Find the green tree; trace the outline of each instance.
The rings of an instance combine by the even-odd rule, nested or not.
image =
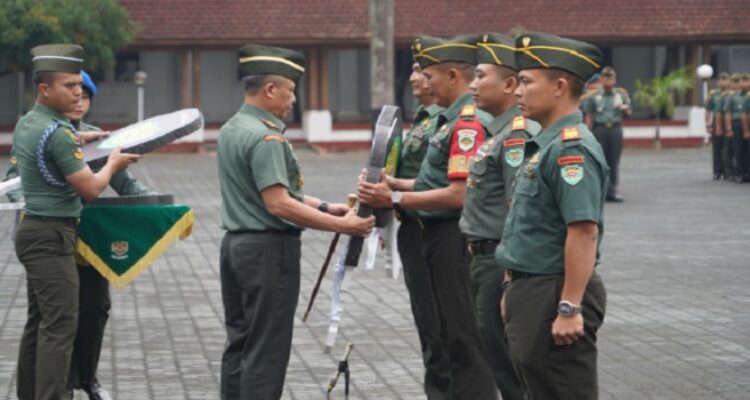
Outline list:
[[[669,115],[673,113],[675,106],[675,96],[684,94],[693,87],[694,78],[692,66],[685,66],[684,68],[678,69],[665,76],[652,79],[649,83],[644,83],[639,80],[636,81],[636,90],[634,96],[635,102],[640,106],[649,108],[656,116],[657,125],[655,138],[657,147],[661,147],[660,136],[660,118],[663,112]]]
[[[85,50],[84,68],[88,70],[98,70],[113,64],[116,51],[126,46],[133,38],[135,27],[130,21],[126,10],[115,0],[1,0],[0,13],[0,76],[13,72],[30,70],[31,64],[30,49],[38,45],[50,43],[74,43],[83,46]]]

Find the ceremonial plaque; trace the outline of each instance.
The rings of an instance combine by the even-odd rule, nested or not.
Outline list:
[[[191,108],[153,117],[112,132],[108,137],[85,144],[83,150],[85,160],[92,168],[96,168],[104,164],[112,150],[121,146],[123,153],[143,154],[153,151],[167,144],[201,129],[205,123],[200,110]]]
[[[379,182],[381,172],[386,166],[387,159],[392,147],[396,146],[400,146],[401,140],[402,125],[401,112],[400,108],[396,106],[387,105],[382,107],[381,111],[377,120],[371,146],[371,148],[366,167],[365,180],[370,183],[375,183]],[[349,242],[345,261],[345,265],[350,266],[357,266],[360,257],[364,240],[362,237],[351,237]],[[357,215],[364,218],[371,216],[374,210],[366,205],[360,205],[358,211]],[[393,158],[391,167],[395,170],[397,158]]]

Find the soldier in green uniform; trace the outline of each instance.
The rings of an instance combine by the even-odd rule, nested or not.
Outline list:
[[[98,271],[79,257],[77,260],[80,286],[79,293],[79,315],[78,330],[74,343],[69,385],[74,388],[83,390],[90,400],[107,400],[111,399],[107,391],[102,388],[96,376],[106,325],[111,307],[109,283]],[[90,76],[82,70],[83,87],[82,100],[73,112],[65,114],[81,133],[82,137],[88,133],[87,137],[106,136],[108,133],[93,125],[87,123],[83,120],[89,111],[94,97],[97,92],[97,88]],[[110,182],[110,187],[120,196],[157,194],[135,178],[128,170],[124,169],[115,173]]]
[[[722,128],[724,136],[724,141],[721,154],[724,168],[724,180],[735,180],[734,152],[734,134],[731,121],[731,113],[726,110],[727,105],[734,93],[736,84],[732,82],[731,75],[727,89],[722,92],[717,107],[719,111],[717,116],[721,121]]]
[[[140,157],[135,155],[121,154],[119,148],[113,151],[104,167],[95,175],[85,163],[75,128],[64,114],[73,111],[81,97],[83,48],[73,45],[42,45],[32,49],[37,100],[33,110],[19,120],[13,134],[13,149],[25,199],[24,216],[16,235],[15,246],[16,254],[27,272],[28,318],[19,349],[17,394],[20,400],[46,400],[70,397],[67,384],[73,346],[78,324],[79,278],[74,255],[77,235],[77,223],[82,207],[81,199],[91,201],[105,189],[114,173],[125,168]]]
[[[220,265],[227,340],[222,359],[221,376],[221,399],[277,399],[281,398],[286,369],[290,355],[294,315],[300,289],[300,235],[304,227],[326,230],[361,236],[371,232],[375,218],[360,218],[344,204],[330,204],[303,194],[304,180],[299,163],[290,143],[283,135],[285,126],[281,119],[290,111],[295,101],[294,89],[305,68],[305,58],[297,51],[259,45],[248,45],[239,49],[239,66],[245,89],[244,105],[221,129],[217,148],[219,177],[222,201],[222,226],[227,232],[221,244]]]
[[[741,79],[742,75],[738,73],[734,73],[731,77],[731,89],[732,93],[725,99],[723,110],[724,123],[727,138],[731,137],[732,145],[733,162],[734,172],[733,176],[735,183],[750,182],[750,177],[747,170],[747,141],[743,135],[743,129],[742,116],[745,110],[745,102]]]
[[[595,271],[599,244],[603,234],[603,207],[606,194],[608,169],[601,147],[583,122],[578,103],[586,80],[601,66],[601,52],[590,44],[542,33],[527,33],[516,39],[516,62],[520,71],[520,84],[516,92],[523,116],[538,121],[544,130],[526,143],[523,163],[519,171],[503,236],[496,252],[497,261],[506,268],[506,290],[501,305],[506,322],[506,335],[512,360],[528,398],[583,400],[598,398],[596,333],[604,318],[606,295],[602,281]]]
[[[707,130],[711,135],[713,175],[715,180],[719,180],[725,175],[724,168],[722,161],[722,151],[724,143],[724,133],[720,107],[721,99],[721,93],[727,89],[729,85],[729,74],[725,72],[721,72],[717,81],[717,88],[711,90],[708,94],[705,106],[706,112],[706,122]]]
[[[402,210],[399,214],[401,222],[397,234],[398,251],[403,265],[404,278],[409,294],[414,319],[420,341],[425,369],[424,390],[429,400],[449,399],[449,387],[450,379],[448,353],[445,344],[441,341],[439,317],[433,296],[428,268],[422,255],[422,229],[414,211]],[[410,80],[413,96],[420,102],[412,120],[412,128],[404,137],[402,152],[395,178],[402,179],[415,179],[428,148],[428,142],[434,135],[438,117],[444,109],[436,104],[426,78],[422,73],[421,66],[415,61],[412,66]]]
[[[586,83],[584,93],[581,97],[579,109],[585,114],[589,106],[589,102],[592,96],[598,92],[602,88],[601,77],[601,73],[595,73]]]
[[[616,72],[610,67],[604,67],[601,73],[601,80],[602,88],[587,99],[587,107],[585,117],[588,128],[592,131],[602,147],[608,164],[610,168],[609,186],[605,200],[615,202],[622,202],[623,200],[617,190],[619,182],[619,166],[623,143],[622,117],[631,114],[631,103],[628,93],[624,88],[616,87]]]
[[[467,237],[470,265],[469,270],[472,293],[474,297],[479,330],[485,346],[488,361],[493,371],[496,384],[504,400],[523,399],[523,395],[504,343],[504,325],[500,317],[498,302],[502,294],[503,268],[497,264],[494,258],[495,249],[501,239],[515,174],[523,159],[525,141],[541,130],[538,124],[521,116],[517,106],[514,93],[518,83],[517,69],[515,61],[515,41],[511,37],[501,34],[492,33],[484,35],[478,46],[475,78],[470,85],[477,107],[495,116],[487,127],[488,139],[470,160],[463,212],[459,223],[462,233]]]
[[[485,350],[479,334],[469,286],[467,251],[466,244],[458,224],[464,197],[469,159],[475,155],[485,138],[485,127],[493,117],[475,107],[469,85],[474,76],[478,38],[474,35],[463,35],[450,39],[443,39],[426,36],[419,37],[415,42],[416,59],[422,67],[438,105],[446,108],[437,120],[435,135],[430,139],[427,152],[415,180],[389,178],[377,184],[360,182],[359,195],[361,201],[376,208],[396,207],[400,209],[416,210],[423,233],[422,253],[430,274],[433,293],[440,317],[440,335],[449,352],[450,372],[449,398],[479,400],[496,399],[497,393],[491,371],[483,354]]]

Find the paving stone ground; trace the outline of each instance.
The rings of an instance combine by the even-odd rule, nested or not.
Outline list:
[[[710,181],[709,149],[681,149],[677,150],[626,150],[622,162],[622,188],[625,204],[606,204],[606,225],[600,270],[608,289],[607,317],[600,333],[600,377],[602,400],[677,399],[750,399],[750,186]],[[220,358],[225,338],[219,279],[220,206],[215,155],[209,154],[153,154],[132,168],[136,176],[161,192],[173,193],[179,202],[193,206],[196,216],[194,234],[171,249],[129,287],[113,291],[113,306],[98,377],[118,400],[217,399]],[[422,399],[419,346],[403,281],[387,278],[381,259],[374,270],[355,270],[345,305],[342,330],[332,357],[321,353],[327,327],[330,281],[326,280],[307,325],[300,320],[332,234],[310,231],[303,234],[302,285],[284,399],[324,399],[326,383],[347,340],[357,346],[351,358],[352,386],[351,399]],[[0,211],[0,398],[15,399],[15,362],[26,310],[25,276],[9,238],[13,214]],[[308,194],[339,201],[354,187],[355,176],[364,163],[365,152],[321,156],[300,148]],[[343,387],[338,387],[330,398],[343,399]]]

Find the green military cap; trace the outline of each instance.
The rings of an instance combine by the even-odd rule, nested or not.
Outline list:
[[[734,82],[739,82],[741,79],[741,74],[739,73],[733,73],[731,76],[731,81]]]
[[[602,74],[600,73],[594,73],[586,82],[586,84],[593,84],[600,80]]]
[[[721,72],[719,75],[719,79],[722,80],[726,80],[730,79],[730,74],[727,72]]]
[[[296,81],[302,76],[305,70],[306,64],[304,56],[300,52],[290,49],[252,44],[243,46],[238,50],[238,54],[240,73],[241,77],[256,75],[270,74],[279,75],[287,78]]]
[[[515,60],[515,40],[511,37],[503,34],[495,33],[485,33],[477,44],[478,48],[477,53],[477,64],[493,64],[510,68],[514,70],[518,70]]]
[[[81,46],[69,44],[48,44],[37,46],[31,49],[33,68],[33,73],[42,72],[51,72],[80,73],[82,69],[84,49]]]
[[[476,35],[460,35],[453,38],[446,39],[428,36],[420,36],[416,38],[413,46],[414,58],[422,68],[445,62],[458,62],[472,64],[476,64],[476,54],[478,38]]]
[[[601,76],[615,76],[616,74],[615,70],[611,67],[609,66],[607,66],[603,68],[601,72]]]
[[[544,33],[530,32],[516,37],[516,62],[520,70],[546,68],[552,68],[566,71],[580,78],[585,82],[601,67],[602,54],[598,48],[588,43]]]

